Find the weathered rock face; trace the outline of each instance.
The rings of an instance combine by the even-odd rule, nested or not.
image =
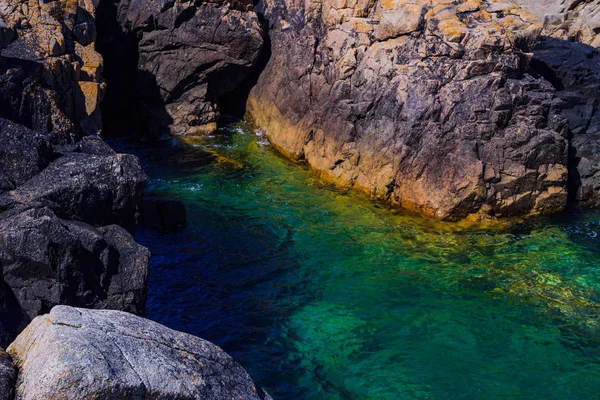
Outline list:
[[[571,148],[569,185],[573,199],[592,207],[600,207],[600,54],[597,49],[580,43],[545,37],[539,41],[535,49],[533,65],[553,82],[557,88],[557,96],[563,100],[562,105],[563,114],[568,118],[571,135]]]
[[[41,133],[33,131],[22,126],[0,118],[0,132],[4,132],[0,136],[0,192],[14,189],[42,171],[50,162],[53,156],[51,146],[47,137]]]
[[[215,131],[219,112],[218,102],[221,97],[234,89],[252,73],[261,53],[263,45],[262,27],[255,13],[250,11],[252,4],[248,1],[233,2],[215,1],[208,2],[128,0],[118,1],[117,20],[125,31],[124,35],[133,33],[138,41],[137,86],[145,111],[149,119],[148,128],[155,136],[169,132],[176,134],[195,134]],[[110,46],[119,46],[125,37],[112,34],[112,41],[103,44],[108,57],[116,55]]]
[[[360,188],[378,199],[385,200],[444,219],[455,220],[476,213],[506,216],[559,211],[566,205],[568,139],[565,120],[560,114],[560,104],[550,83],[525,73],[529,57],[526,53],[542,29],[534,15],[509,3],[497,1],[419,1],[337,2],[333,1],[279,2],[265,0],[259,3],[271,26],[272,57],[248,100],[248,114],[278,149],[293,159],[304,160],[324,176],[339,183]]]
[[[544,1],[514,0],[521,6],[535,12],[544,22],[543,36],[534,49],[534,57],[532,66],[556,87],[558,96],[562,101],[561,107],[564,115],[568,118],[571,134],[569,186],[571,198],[591,207],[600,207],[600,123],[598,119],[600,112],[600,55],[597,50],[600,46],[600,4],[596,1],[571,1],[549,0]]]
[[[596,47],[600,47],[600,37],[598,34],[600,31],[600,3],[595,0],[511,0],[515,3],[535,13],[544,23],[544,30],[546,34],[555,38],[572,41],[576,41]]]
[[[12,363],[10,356],[0,347],[0,400],[13,400],[14,396],[14,389],[16,381],[16,371]]]
[[[93,225],[119,224],[134,232],[138,216],[138,208],[145,186],[146,178],[136,157],[129,155],[102,156],[79,153],[69,153],[56,160],[40,173],[15,190],[0,196],[0,211],[20,204],[45,206],[50,207],[59,217],[84,221]]]
[[[102,59],[94,49],[95,31],[93,20],[94,7],[91,1],[64,0],[48,2],[33,0],[0,0],[0,18],[19,37],[3,50],[4,66],[0,78],[0,117],[6,118],[42,133],[51,133],[57,141],[67,142],[76,139],[80,133],[98,133],[101,127],[100,115],[96,108],[105,89],[101,79]]]
[[[86,224],[58,219],[52,211],[42,208],[0,215],[0,264],[3,268],[4,281],[8,284],[22,309],[30,319],[47,312],[55,305],[64,304],[85,307],[120,309],[140,314],[144,312],[149,254],[148,250],[134,242],[133,238],[124,229],[114,225],[106,227],[94,228]]]
[[[126,313],[114,311],[95,311],[58,306],[47,315],[36,318],[8,349],[19,371],[16,393],[16,399],[26,400],[56,398],[67,399],[110,398],[145,399],[239,399],[258,400],[270,399],[269,395],[256,386],[243,368],[221,349],[202,339],[171,330],[156,323]]]
[[[96,0],[61,0],[53,1],[22,0],[0,0],[0,158],[0,345],[8,342],[35,316],[48,312],[55,304],[69,304],[94,308],[114,308],[144,314],[149,252],[136,244],[129,233],[135,231],[146,178],[136,157],[117,154],[96,135],[101,128],[98,107],[104,88],[101,77],[102,59],[94,49],[96,34],[94,18]]]

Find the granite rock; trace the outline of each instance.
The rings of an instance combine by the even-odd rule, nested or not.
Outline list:
[[[253,383],[247,372],[220,348],[200,338],[174,331],[156,323],[124,312],[101,310],[86,310],[57,305],[49,314],[36,318],[8,349],[19,371],[16,393],[16,400],[61,398],[73,400],[93,398],[162,399],[236,399],[259,400],[272,399],[269,395]]]
[[[543,27],[535,15],[509,2],[497,1],[456,1],[400,0],[372,2],[327,0],[301,2],[261,0],[256,8],[269,21],[272,56],[248,99],[248,115],[282,153],[292,159],[306,162],[321,176],[338,184],[362,189],[375,199],[382,200],[446,220],[459,220],[473,214],[503,217],[561,211],[567,203],[568,128],[553,86],[543,78],[527,73],[532,47]]]
[[[8,209],[20,205],[49,207],[61,218],[79,220],[96,226],[114,224],[118,224],[133,232],[137,224],[139,213],[139,207],[145,186],[146,178],[137,158],[131,155],[119,154],[109,156],[80,153],[69,153],[57,159],[41,172],[13,191],[0,195],[0,209]]]

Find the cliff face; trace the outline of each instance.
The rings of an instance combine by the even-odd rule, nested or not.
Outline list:
[[[600,4],[596,1],[561,1],[553,0],[543,1],[515,0],[523,7],[535,12],[544,23],[543,35],[533,50],[533,64],[557,89],[556,95],[561,101],[561,112],[568,118],[571,138],[569,186],[572,199],[592,207],[600,207],[600,54],[597,50],[600,46]]]
[[[545,80],[527,73],[530,49],[543,27],[533,14],[509,3],[497,1],[364,1],[264,1],[259,4],[269,24],[272,56],[248,100],[248,114],[266,133],[273,144],[292,159],[304,160],[322,175],[339,183],[360,188],[375,197],[444,219],[455,220],[477,213],[506,216],[559,211],[566,206],[568,146],[567,127],[552,85]]]
[[[35,317],[50,310],[56,304],[68,304],[96,308],[115,308],[143,314],[145,306],[149,251],[135,242],[131,234],[135,229],[146,178],[137,159],[129,155],[117,154],[96,135],[102,127],[98,108],[105,86],[102,80],[102,58],[93,48],[96,39],[93,1],[74,1],[0,0],[0,183],[0,345],[6,343]]]
[[[101,126],[100,115],[97,108],[105,87],[102,81],[102,57],[94,50],[95,28],[93,17],[94,9],[91,1],[81,1],[81,7],[75,0],[48,2],[21,0],[15,1],[1,0],[0,5],[0,18],[13,30],[15,39],[2,52],[6,71],[0,80],[0,101],[1,115],[37,131],[53,134],[59,142],[65,143],[76,139],[80,129],[87,133],[99,133]]]
[[[254,72],[263,48],[263,33],[261,24],[249,1],[226,2],[222,1],[192,2],[179,0],[173,1],[125,0],[112,2],[113,15],[120,30],[117,34],[102,38],[102,47],[108,62],[124,51],[117,50],[130,40],[134,41],[136,71],[131,73],[136,82],[128,89],[138,91],[141,104],[142,119],[147,121],[147,130],[153,136],[159,136],[165,133],[184,135],[211,133],[215,130],[220,113],[219,103],[221,98],[232,91]],[[118,88],[111,88],[113,97],[128,97],[127,93],[121,93]],[[115,74],[121,73],[122,65],[115,65]]]

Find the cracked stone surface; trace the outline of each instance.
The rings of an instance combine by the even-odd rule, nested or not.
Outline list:
[[[101,310],[87,310],[58,305],[49,314],[36,318],[8,349],[19,371],[16,393],[16,400],[65,399],[73,400],[94,398],[111,399],[229,399],[261,400],[272,399],[269,395],[255,385],[245,370],[220,348],[205,340],[169,329],[159,324],[124,312]]]
[[[510,216],[554,212],[564,209],[567,202],[568,150],[567,123],[552,85],[544,79],[527,73],[531,49],[543,27],[534,14],[506,1],[356,0],[315,0],[306,2],[261,0],[256,9],[269,20],[272,56],[248,100],[248,115],[267,135],[275,147],[290,158],[305,161],[323,177],[338,184],[361,189],[375,199],[386,201],[446,220],[459,220],[472,215]]]
[[[46,1],[30,0],[0,0],[0,46],[4,48],[1,53],[5,65],[0,74],[0,116],[53,137],[55,141],[66,142],[76,139],[82,131],[88,134],[100,133],[101,127],[100,114],[97,107],[102,98],[105,88],[102,78],[102,57],[94,50],[96,35],[94,20],[95,7],[91,0]],[[10,29],[11,35],[6,35],[6,29]]]
[[[66,304],[84,307],[117,309],[142,314],[145,308],[150,251],[135,242],[132,236],[122,228],[115,225],[95,228],[84,223],[59,219],[47,207],[22,211],[17,210],[0,215],[0,268],[5,282],[24,314],[18,328],[23,329],[34,317],[46,313],[55,305]],[[14,317],[6,316],[5,320],[13,325],[17,323]]]

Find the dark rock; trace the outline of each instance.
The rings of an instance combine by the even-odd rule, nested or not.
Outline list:
[[[359,188],[375,198],[448,220],[458,220],[473,214],[508,216],[561,211],[566,206],[568,145],[567,124],[551,84],[541,78],[524,73],[528,64],[528,53],[542,27],[534,15],[511,4],[480,1],[445,3],[439,6],[429,1],[363,2],[341,7],[329,0],[301,2],[262,0],[259,5],[269,23],[272,55],[248,100],[248,114],[258,126],[264,129],[271,143],[289,158],[305,161],[322,176],[339,184]]]
[[[118,8],[118,21],[124,29],[134,33],[139,38],[137,68],[137,88],[150,121],[147,126],[157,137],[168,131],[174,134],[194,134],[214,131],[219,113],[219,99],[234,89],[253,72],[261,55],[263,44],[263,31],[257,16],[253,11],[247,11],[251,6],[251,1],[227,2],[220,0],[213,2],[192,2],[180,0],[161,2],[142,0],[120,1]],[[103,51],[107,59],[115,52],[106,44]],[[115,39],[113,45],[118,46],[119,42]]]
[[[165,232],[176,232],[182,229],[186,223],[187,215],[185,206],[181,201],[153,199],[145,199],[142,204],[142,219],[144,227],[152,229],[156,229]]]
[[[16,37],[16,35],[14,31],[8,27],[8,26],[1,18],[0,20],[0,50],[1,50],[7,47]]]
[[[14,400],[14,391],[16,382],[17,374],[15,369],[12,363],[11,357],[0,347],[0,400]]]
[[[571,132],[570,188],[574,199],[592,207],[600,207],[600,53],[596,48],[580,43],[547,37],[542,37],[534,50],[533,68],[556,86],[558,97],[563,100],[561,108],[563,113],[568,119]]]
[[[69,153],[56,160],[40,173],[12,192],[0,195],[0,209],[6,209],[20,205],[49,207],[61,218],[79,220],[96,226],[118,224],[134,233],[139,213],[138,205],[141,201],[146,179],[136,156],[121,154],[110,156],[100,156],[87,154]]]
[[[28,129],[22,126],[0,118],[0,192],[4,190],[12,190],[43,170],[51,162],[53,154],[52,148],[46,136]]]
[[[5,281],[27,318],[21,322],[21,329],[33,318],[49,311],[54,305],[67,304],[84,307],[120,309],[140,314],[144,313],[149,254],[148,250],[134,242],[133,238],[124,230],[117,226],[94,228],[83,223],[61,220],[49,209],[33,209],[20,212],[14,211],[0,216],[0,267]]]
[[[17,387],[17,398],[24,400],[55,398],[75,400],[96,398],[159,399],[270,400],[270,396],[254,384],[245,370],[220,348],[205,340],[169,329],[154,322],[122,312],[78,309],[64,306],[57,306],[47,315],[36,318],[8,349],[19,371]]]

